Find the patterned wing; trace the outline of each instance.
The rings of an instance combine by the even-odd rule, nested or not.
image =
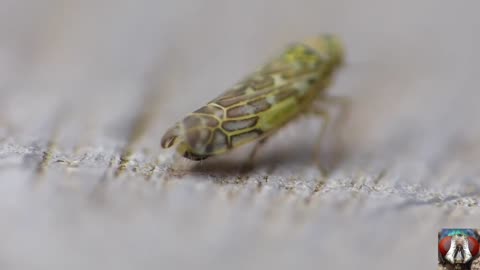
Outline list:
[[[325,58],[309,47],[301,44],[296,44],[289,47],[286,51],[218,97],[212,100],[205,106],[190,114],[167,132],[162,141],[162,146],[167,147],[173,146],[178,138],[180,143],[176,150],[189,159],[198,160],[226,152],[230,149],[260,138],[266,136],[300,114],[313,100],[318,93],[317,88],[322,82],[322,73],[327,63]]]

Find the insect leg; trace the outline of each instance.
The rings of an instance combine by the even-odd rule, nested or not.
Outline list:
[[[314,147],[313,160],[315,164],[317,164],[322,175],[326,175],[326,171],[321,164],[320,155],[321,157],[321,144],[325,133],[330,122],[330,117],[327,111],[321,108],[313,107],[306,113],[317,116],[323,119],[324,122],[318,135],[315,142]]]
[[[350,117],[352,104],[351,100],[347,97],[339,96],[320,96],[316,103],[321,106],[335,106],[340,107],[340,111],[338,116],[335,121],[334,125],[335,125],[334,129],[338,129],[338,126],[343,125],[348,119]]]
[[[250,153],[249,156],[248,160],[247,160],[242,169],[243,172],[248,171],[252,169],[254,165],[255,158],[257,154],[259,149],[263,146],[268,139],[268,137],[264,137],[258,141]]]
[[[329,115],[327,111],[328,107],[334,106],[339,107],[339,111],[336,115],[332,125],[331,129],[341,134],[341,129],[350,116],[351,108],[351,101],[349,98],[337,96],[321,96],[316,102],[312,108],[311,113],[321,116],[325,122],[315,144],[315,162],[319,162],[321,149],[321,142],[323,138],[327,128],[330,128],[330,119]],[[336,163],[340,157],[342,150],[341,152],[340,146],[343,145],[341,136],[337,136],[335,144],[333,148],[337,148],[334,152],[339,155],[333,158],[333,163]]]

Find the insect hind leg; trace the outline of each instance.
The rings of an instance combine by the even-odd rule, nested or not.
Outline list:
[[[336,129],[338,126],[342,125],[347,121],[351,114],[351,111],[352,103],[350,98],[341,96],[330,96],[326,95],[328,96],[320,96],[316,102],[317,107],[328,107],[335,106],[340,108],[339,111],[339,115],[336,119],[334,124]]]
[[[307,113],[318,117],[323,119],[324,122],[315,140],[313,152],[313,160],[314,164],[316,164],[322,175],[326,175],[327,170],[326,169],[322,164],[321,159],[321,145],[326,132],[327,128],[329,125],[330,121],[330,117],[329,113],[325,110],[320,108],[312,107],[314,108],[310,109]]]
[[[350,114],[351,108],[351,100],[345,97],[335,96],[321,96],[307,113],[322,118],[324,122],[318,135],[315,142],[314,149],[314,155],[313,160],[318,166],[323,175],[327,175],[327,171],[322,164],[321,159],[321,145],[323,141],[328,128],[329,129],[331,125],[334,132],[339,132],[342,125],[347,121]],[[329,111],[328,110],[332,105],[335,106],[340,107],[339,113],[332,123]],[[337,141],[336,143],[339,145],[342,143]],[[336,136],[340,138],[342,137]]]

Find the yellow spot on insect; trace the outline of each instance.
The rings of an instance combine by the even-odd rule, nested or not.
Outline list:
[[[289,52],[285,55],[285,59],[289,62],[294,63],[300,63],[304,62],[310,64],[312,64],[319,60],[317,55],[311,54],[306,51],[304,47],[296,46]]]
[[[286,81],[282,76],[281,74],[276,74],[272,75],[272,77],[274,81],[274,85],[282,85],[286,83]]]
[[[271,95],[269,97],[268,95],[266,99],[269,104],[274,105],[276,101],[276,100],[275,96]]]
[[[254,92],[256,91],[251,88],[247,88],[246,90],[246,94],[249,95],[256,93]]]

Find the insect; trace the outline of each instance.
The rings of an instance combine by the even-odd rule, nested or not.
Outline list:
[[[166,149],[176,145],[178,153],[191,160],[201,160],[224,153],[232,149],[253,141],[257,142],[250,155],[250,161],[253,159],[259,147],[274,133],[300,115],[311,114],[321,115],[327,122],[329,114],[315,106],[316,101],[324,101],[328,102],[331,98],[325,92],[335,71],[340,67],[343,62],[344,53],[341,41],[333,35],[325,34],[308,39],[303,42],[293,44],[287,47],[285,51],[235,85],[230,89],[178,122],[165,133],[161,141],[161,146]]]

